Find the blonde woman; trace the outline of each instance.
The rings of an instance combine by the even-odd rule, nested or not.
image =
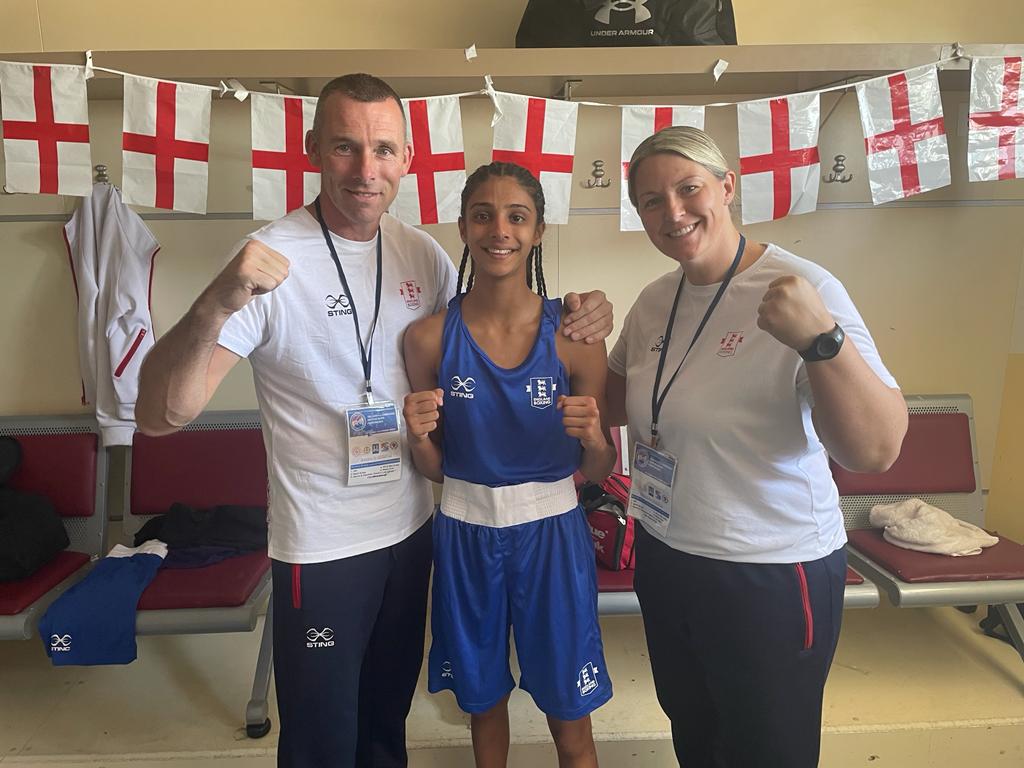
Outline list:
[[[908,421],[904,401],[842,283],[824,269],[775,245],[748,242],[729,215],[737,181],[712,139],[701,130],[671,126],[646,139],[632,155],[628,191],[652,243],[678,266],[643,289],[609,358],[608,406],[610,423],[627,423],[636,448],[632,512],[640,517],[635,585],[641,604],[658,700],[671,720],[676,754],[685,766],[810,768],[818,762],[822,693],[839,635],[846,567],[844,527],[827,457],[854,471],[883,471],[896,459]]]

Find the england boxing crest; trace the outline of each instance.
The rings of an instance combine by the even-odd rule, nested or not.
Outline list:
[[[552,403],[557,386],[552,377],[531,377],[530,382],[526,389],[531,398],[531,406],[535,408],[542,409],[549,407]]]

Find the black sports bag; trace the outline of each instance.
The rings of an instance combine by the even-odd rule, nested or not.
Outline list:
[[[552,47],[691,45],[736,45],[736,34],[732,0],[529,0],[516,37],[516,46],[521,48]]]

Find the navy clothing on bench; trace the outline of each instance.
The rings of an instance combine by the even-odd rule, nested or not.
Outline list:
[[[274,669],[281,729],[277,764],[282,768],[404,768],[408,763],[405,742],[405,726],[422,660],[426,617],[426,594],[433,552],[430,521],[406,539],[389,547],[329,562],[297,565],[273,560]]]
[[[650,535],[642,526],[637,526],[637,565],[634,584],[641,605],[659,702],[671,720],[677,759],[688,768],[814,768],[818,763],[823,689],[840,633],[847,558],[842,548],[819,560],[804,563],[748,564],[714,560],[677,551]]]
[[[135,549],[118,545],[83,579],[58,598],[48,609],[39,624],[39,634],[54,666],[71,665],[126,664],[135,660],[137,653],[135,630],[136,611],[140,596],[155,576],[166,553],[166,547],[162,542],[150,541]]]

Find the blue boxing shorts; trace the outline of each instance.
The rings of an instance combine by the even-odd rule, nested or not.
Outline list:
[[[613,690],[606,670],[597,615],[597,593],[594,549],[582,510],[578,507],[568,512],[508,527],[494,527],[455,520],[439,510],[434,523],[434,566],[431,625],[433,638],[428,661],[428,685],[431,693],[452,689],[462,711],[481,714],[496,705],[515,687],[509,663],[509,630],[513,629],[520,670],[520,687],[530,693],[541,712],[558,719],[571,721],[585,716],[609,700]]]

